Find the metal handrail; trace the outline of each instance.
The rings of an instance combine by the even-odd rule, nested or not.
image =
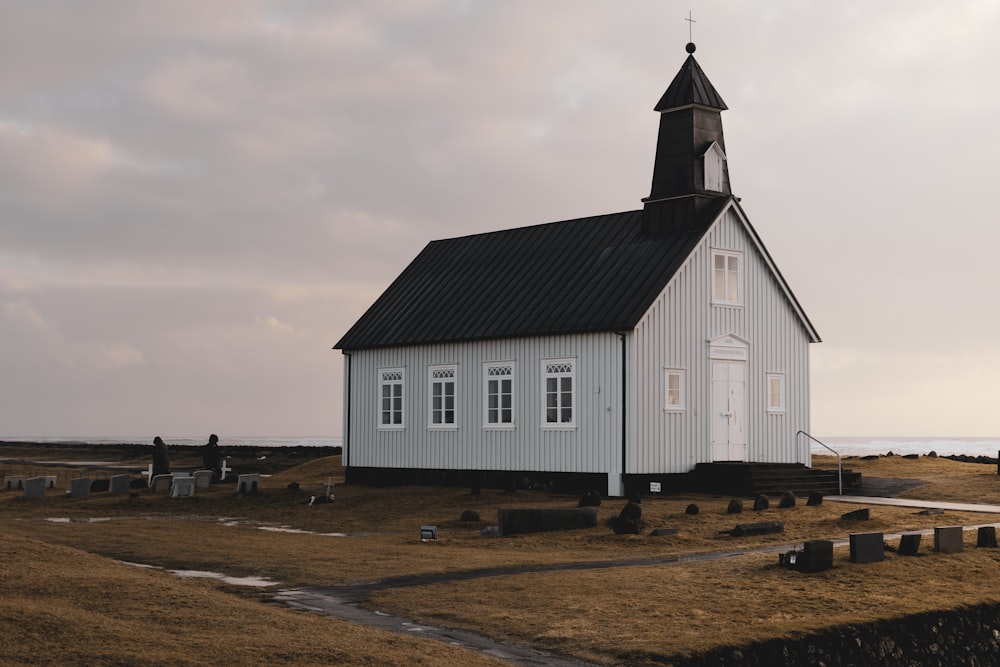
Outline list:
[[[842,476],[842,465],[840,453],[835,450],[803,430],[799,430],[796,434],[796,441],[799,435],[804,435],[812,441],[822,446],[837,456],[838,466],[838,483],[839,495],[843,495]]]

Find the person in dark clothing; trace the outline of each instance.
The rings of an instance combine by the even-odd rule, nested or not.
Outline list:
[[[169,458],[169,454],[167,446],[161,438],[158,436],[154,438],[153,461],[153,465],[152,476],[154,477],[158,475],[170,473]]]
[[[211,433],[208,443],[202,447],[203,469],[213,471],[213,481],[219,481],[221,478],[221,467],[220,463],[221,459],[220,449],[218,443],[218,436]]]

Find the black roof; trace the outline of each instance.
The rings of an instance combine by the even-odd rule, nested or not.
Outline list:
[[[628,330],[634,327],[732,197],[719,197],[697,212],[688,205],[666,223],[651,224],[642,210],[604,215],[436,241],[429,243],[335,346],[339,349],[358,349],[542,335]]]
[[[727,110],[728,108],[693,56],[689,55],[654,109],[661,112],[667,110],[694,104],[705,106],[720,110]]]

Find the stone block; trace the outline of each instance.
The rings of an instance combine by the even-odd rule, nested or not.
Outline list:
[[[70,480],[70,496],[76,498],[87,497],[90,495],[91,485],[89,478],[82,477],[84,478],[75,478]]]
[[[720,532],[727,533],[735,537],[780,533],[784,532],[784,527],[782,522],[774,521],[761,522],[744,524],[738,524],[733,530]]]
[[[921,533],[907,533],[901,535],[900,542],[898,550],[898,554],[902,556],[917,556],[921,539]]]
[[[845,520],[860,521],[865,521],[870,520],[870,508],[865,508],[846,513],[841,516],[841,519]]]
[[[934,551],[941,553],[955,553],[963,551],[963,530],[961,526],[948,526],[946,527],[935,527],[934,532]]]
[[[996,548],[997,546],[996,530],[994,526],[983,526],[978,528],[977,543],[977,547],[988,548]]]
[[[509,535],[562,530],[571,530],[595,527],[597,523],[597,510],[590,508],[570,508],[566,509],[498,509],[498,523],[500,534],[505,536]]]
[[[817,506],[822,505],[824,497],[822,493],[818,492],[810,492],[807,501],[807,506]]]
[[[131,476],[127,474],[111,475],[109,486],[110,492],[114,495],[127,494],[130,487]]]
[[[873,533],[854,533],[850,534],[850,561],[854,563],[859,563],[878,562],[884,560],[884,548],[883,533],[879,532]]]
[[[44,477],[34,477],[36,478],[23,479],[22,486],[24,493],[24,498],[40,498],[44,496],[44,494],[47,482]]]
[[[812,540],[804,543],[803,550],[797,559],[796,566],[800,572],[818,572],[833,568],[833,541],[829,540]]]

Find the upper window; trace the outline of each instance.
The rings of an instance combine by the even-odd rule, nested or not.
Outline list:
[[[514,371],[513,363],[489,363],[484,366],[484,426],[488,428],[508,428],[514,425],[513,391]]]
[[[713,142],[703,157],[704,175],[704,189],[717,192],[722,192],[725,190],[724,185],[724,169],[726,157],[718,143]]]
[[[543,426],[575,427],[575,360],[571,359],[562,360],[548,360],[543,362],[544,380],[544,413]]]
[[[712,254],[713,259],[712,294],[713,303],[732,304],[742,304],[742,255],[736,252],[715,250]]]
[[[680,411],[685,409],[685,372],[680,369],[667,369],[665,379],[666,384],[665,388],[666,392],[665,409],[668,410]]]
[[[404,428],[404,411],[403,407],[405,370],[401,368],[380,370],[380,417],[379,428]]]
[[[430,385],[429,396],[430,400],[429,411],[429,428],[457,428],[456,411],[457,367],[453,366],[433,366],[429,368],[429,379]]]
[[[767,376],[767,389],[768,393],[767,402],[767,408],[768,412],[785,412],[785,375],[776,373],[769,373]]]

